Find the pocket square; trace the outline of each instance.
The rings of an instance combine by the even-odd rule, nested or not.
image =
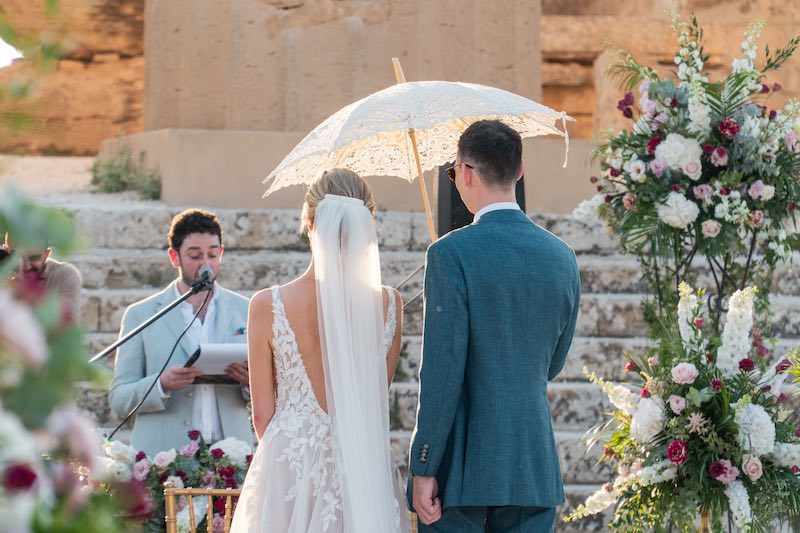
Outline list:
[[[234,333],[235,336],[244,335],[248,334],[247,333],[247,331],[246,327],[241,327],[237,329],[236,329]]]

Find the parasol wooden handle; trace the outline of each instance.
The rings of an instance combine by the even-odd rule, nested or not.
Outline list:
[[[437,238],[433,223],[430,205],[423,173],[414,130],[410,128],[408,132],[411,142],[414,156],[417,168],[419,182],[429,230],[432,242],[436,242]],[[395,57],[392,62],[396,78],[398,84],[407,82],[406,81],[399,59]]]

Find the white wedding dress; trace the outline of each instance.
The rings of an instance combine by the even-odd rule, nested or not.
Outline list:
[[[276,410],[253,457],[237,506],[231,529],[234,533],[272,532],[277,533],[351,533],[354,529],[345,524],[342,506],[341,475],[335,457],[330,418],[317,401],[299,351],[295,335],[288,321],[279,289],[273,286],[273,354],[277,383]],[[392,482],[395,491],[393,516],[385,517],[386,529],[375,533],[406,532],[410,530],[406,515],[403,492],[391,462],[390,445],[386,441],[386,472],[395,476]],[[397,326],[394,293],[388,290],[390,302],[383,338],[384,353],[388,353]],[[370,502],[360,503],[365,512],[369,512]],[[382,465],[374,465],[379,471]]]

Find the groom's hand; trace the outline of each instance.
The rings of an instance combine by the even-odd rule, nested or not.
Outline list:
[[[435,477],[425,477],[413,476],[413,505],[419,519],[424,525],[429,525],[439,520],[442,514],[441,503],[438,497],[438,484]]]

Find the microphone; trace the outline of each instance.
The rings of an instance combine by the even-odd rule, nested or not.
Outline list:
[[[210,290],[213,281],[214,271],[210,266],[206,265],[201,267],[198,273],[198,281],[193,284],[192,288],[195,293],[205,290]]]

